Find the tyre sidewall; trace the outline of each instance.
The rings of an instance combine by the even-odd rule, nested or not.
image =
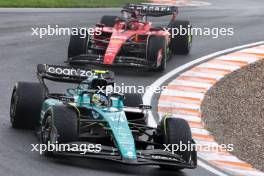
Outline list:
[[[191,25],[189,21],[180,20],[176,20],[171,22],[168,27],[170,30],[171,36],[171,41],[169,45],[169,47],[172,53],[175,54],[184,54],[184,55],[189,53],[192,46],[192,42],[193,36],[187,32],[185,35],[179,35],[181,34],[175,35],[174,36],[172,30],[173,28],[178,29],[179,32],[181,27],[188,31],[188,28],[191,29]]]
[[[11,101],[10,106],[10,120],[13,127],[16,128],[32,129],[36,127],[39,123],[42,104],[44,100],[44,92],[40,84],[39,83],[21,82],[17,82],[13,89]],[[14,104],[12,103],[14,97],[16,99],[16,103]],[[11,111],[15,110],[15,112]]]
[[[163,117],[159,125],[159,129],[161,133],[161,139],[162,145],[165,144],[175,144],[179,146],[182,144],[183,144],[187,145],[192,143],[193,140],[192,139],[191,131],[187,121],[183,120],[185,119],[175,118],[170,116],[167,116]],[[188,162],[192,154],[192,151],[187,150],[185,151],[178,151],[180,150],[176,151],[173,153],[179,155],[187,162]]]
[[[154,68],[155,71],[164,71],[166,67],[167,55],[166,39],[162,36],[149,36],[147,44],[147,61],[149,61]],[[160,53],[162,55],[161,56],[160,63],[158,63],[158,58]],[[159,52],[163,52],[161,53]]]
[[[79,29],[78,31],[78,35],[71,35],[69,44],[68,49],[68,59],[71,58],[75,57],[82,54],[86,54],[89,46],[90,37],[87,31],[86,32],[86,36],[80,35],[83,33],[80,31],[85,29]]]

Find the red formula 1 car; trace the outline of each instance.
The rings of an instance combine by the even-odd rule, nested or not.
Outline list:
[[[110,16],[103,16],[100,23],[96,24],[94,31],[97,31],[92,35],[87,34],[85,37],[80,36],[80,32],[78,35],[72,35],[70,41],[68,49],[68,63],[76,63],[109,65],[142,67],[151,70],[164,71],[166,67],[166,61],[173,54],[188,54],[190,50],[192,42],[192,36],[187,33],[183,35],[179,35],[179,31],[183,29],[187,30],[190,26],[190,21],[175,20],[179,9],[175,6],[170,6],[150,4],[127,4],[121,11],[124,17]],[[155,17],[167,16],[165,15],[173,15],[167,27],[155,27],[146,19],[150,16]]]

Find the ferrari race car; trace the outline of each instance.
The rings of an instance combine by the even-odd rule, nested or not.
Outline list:
[[[170,58],[172,54],[188,54],[191,48],[192,42],[192,36],[187,32],[183,35],[179,35],[179,31],[183,29],[186,31],[191,27],[189,21],[175,20],[179,9],[175,6],[156,5],[148,4],[127,4],[121,11],[124,17],[112,16],[102,16],[100,23],[96,24],[94,30],[98,35],[91,35],[87,34],[85,38],[82,36],[80,31],[78,35],[72,35],[70,41],[68,49],[68,59],[66,62],[71,63],[100,64],[114,66],[129,66],[145,68],[149,70],[164,71],[166,67],[166,61]],[[153,26],[152,23],[147,20],[148,17],[159,17],[166,16],[172,14],[172,18],[167,26]]]
[[[57,145],[64,144],[69,146],[63,150],[56,150],[54,151],[46,150],[42,153],[47,156],[75,156],[110,160],[124,164],[145,165],[158,165],[163,168],[172,169],[195,168],[197,164],[196,150],[187,150],[183,151],[177,150],[172,146],[183,144],[194,144],[188,124],[185,120],[164,116],[156,129],[147,125],[148,111],[152,106],[143,105],[141,96],[138,94],[124,94],[105,91],[107,86],[113,86],[113,73],[109,71],[95,70],[88,70],[77,68],[42,64],[38,66],[37,73],[40,83],[18,82],[14,87],[11,100],[10,113],[11,123],[14,128],[37,129],[37,133],[42,145],[56,144]],[[50,93],[49,89],[46,85],[46,80],[58,82],[71,83],[77,84],[76,88],[68,88],[65,93]],[[83,146],[83,144],[98,146],[96,152],[88,150],[84,154],[78,150],[73,150],[72,146]]]

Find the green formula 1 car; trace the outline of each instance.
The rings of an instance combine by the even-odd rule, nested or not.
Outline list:
[[[195,168],[197,164],[196,150],[188,151],[173,150],[173,146],[183,144],[194,144],[191,134],[190,128],[187,122],[181,119],[173,118],[169,116],[163,117],[157,128],[154,128],[147,125],[148,111],[152,106],[143,105],[140,94],[123,94],[106,91],[108,86],[114,86],[113,73],[109,71],[93,70],[69,67],[39,64],[37,73],[40,83],[36,83],[18,82],[14,87],[11,100],[10,113],[12,127],[17,128],[36,129],[42,145],[57,144],[68,144],[70,149],[51,151],[47,150],[43,153],[48,156],[76,156],[110,160],[126,164],[143,165],[157,165],[167,169],[172,169]],[[65,93],[50,93],[45,80],[68,83],[73,83],[77,84],[76,88],[68,88]],[[84,154],[77,150],[72,150],[71,146],[80,146],[83,144],[94,144],[96,150],[87,150]]]

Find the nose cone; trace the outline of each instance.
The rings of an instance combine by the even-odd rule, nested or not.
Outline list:
[[[111,52],[107,52],[105,55],[104,60],[104,64],[112,64],[116,56],[116,53]]]
[[[111,64],[115,61],[114,60],[119,52],[124,43],[133,35],[134,35],[134,32],[129,31],[125,32],[117,30],[115,30],[112,35],[106,51],[105,53],[104,60],[104,64]]]
[[[111,64],[113,63],[116,56],[120,50],[122,46],[125,41],[126,40],[115,39],[111,39],[110,41],[104,57],[104,64]]]

